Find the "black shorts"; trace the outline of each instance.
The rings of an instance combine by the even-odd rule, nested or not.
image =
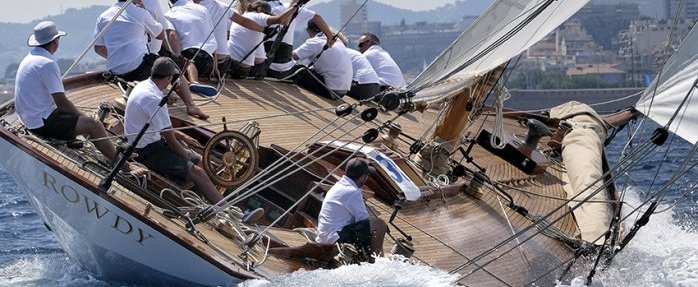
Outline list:
[[[303,68],[304,70],[297,73],[293,78],[295,84],[320,96],[330,99],[334,99],[333,95],[327,87],[326,89],[324,77],[312,69]],[[339,91],[333,90],[332,92],[341,98],[341,97],[345,95],[347,91]]]
[[[75,139],[75,130],[79,116],[59,111],[57,108],[49,116],[49,117],[43,120],[44,125],[42,127],[34,129],[30,129],[31,132],[46,138],[62,140],[70,140]]]
[[[289,62],[293,60],[292,58],[293,46],[283,42],[281,42],[276,52],[273,56],[272,63],[281,63],[281,64]],[[270,51],[274,41],[268,41],[264,43],[265,51]]]
[[[242,67],[240,63],[240,62],[231,59],[230,64],[230,66],[227,72],[227,74],[230,78],[237,79],[244,79],[246,78],[250,75],[251,67]]]
[[[208,76],[212,73],[214,68],[214,64],[213,57],[205,51],[201,50],[197,48],[190,48],[182,51],[182,56],[190,60],[195,66],[199,74],[202,75]],[[196,58],[193,57],[196,55]]]
[[[149,169],[154,171],[168,178],[181,183],[185,181],[193,165],[193,163],[177,154],[169,147],[165,141],[161,139],[159,141],[152,143],[141,149],[137,149],[138,156],[135,160],[143,164]]]
[[[360,84],[356,82],[353,82],[350,91],[346,94],[353,98],[358,100],[362,100],[372,98],[380,92],[380,86],[378,83]]]
[[[148,79],[150,76],[152,67],[155,61],[155,60],[160,57],[156,54],[146,54],[143,58],[141,64],[134,70],[125,74],[121,75],[116,75],[119,77],[127,81],[142,81]]]
[[[350,243],[360,248],[366,248],[370,247],[371,239],[371,232],[368,218],[348,225],[338,232],[339,238],[336,242],[343,243]]]

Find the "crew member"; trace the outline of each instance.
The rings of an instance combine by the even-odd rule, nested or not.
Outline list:
[[[198,4],[200,0],[193,0],[193,3],[186,0],[170,0],[172,7],[165,15],[168,21],[173,25],[176,36],[179,40],[179,47],[176,46],[172,47],[175,54],[179,54],[180,50],[182,56],[191,61],[192,65],[188,65],[186,75],[190,83],[190,90],[208,95],[215,95],[216,91],[213,87],[199,84],[199,75],[209,76],[213,73],[218,74],[217,61],[214,54],[218,46],[215,38],[210,32],[215,32],[213,28],[212,20],[207,8]]]
[[[113,144],[106,138],[106,132],[101,122],[94,118],[86,116],[76,108],[72,102],[67,99],[62,81],[60,72],[54,56],[59,46],[60,40],[66,33],[58,30],[55,24],[49,21],[45,21],[36,25],[27,42],[30,47],[34,47],[21,62],[17,72],[15,84],[15,109],[23,125],[33,133],[42,137],[61,140],[71,140],[80,135],[94,139],[94,145],[106,158],[107,162],[112,163],[116,160],[116,150]],[[124,169],[131,170],[133,174],[138,175],[146,173],[146,169],[127,163]]]
[[[345,170],[346,174],[329,190],[324,198],[318,219],[316,242],[325,244],[344,243],[350,243],[362,249],[370,248],[368,254],[382,255],[383,242],[387,227],[384,221],[379,218],[373,217],[369,218],[360,188],[364,185],[371,173],[375,171],[364,158],[352,158],[347,162]]]
[[[380,91],[380,80],[370,63],[361,53],[353,49],[346,48],[346,51],[351,58],[353,74],[353,77],[351,87],[347,95],[355,99],[360,100],[369,99],[375,97]]]
[[[229,74],[234,78],[246,78],[249,74],[252,67],[255,63],[255,54],[259,53],[257,49],[262,43],[264,36],[273,34],[274,29],[266,26],[271,25],[285,23],[289,20],[293,13],[293,9],[288,9],[279,15],[270,16],[266,12],[270,13],[271,9],[268,3],[264,1],[257,1],[247,6],[246,12],[241,16],[259,25],[267,28],[263,30],[254,30],[240,24],[233,19],[234,22],[231,27],[228,45],[232,62]],[[298,1],[294,0],[293,5]],[[240,16],[236,12],[234,15]]]
[[[294,50],[292,56],[294,60],[305,60],[312,61],[318,58],[312,66],[298,73],[294,79],[295,83],[321,96],[332,99],[337,99],[347,94],[351,87],[352,77],[352,65],[350,56],[346,53],[346,48],[343,43],[339,42],[334,43],[331,48],[323,49],[327,43],[328,38],[314,21],[308,21],[306,31],[310,37],[301,46]]]
[[[300,8],[296,17],[288,25],[288,32],[284,35],[276,52],[272,59],[267,74],[271,77],[279,79],[286,78],[294,72],[295,63],[292,57],[294,38],[297,23],[307,23],[309,20],[315,23],[325,35],[332,35],[329,27],[321,16],[314,11],[304,8]],[[290,6],[282,3],[278,0],[273,0],[268,2],[271,7],[271,13],[275,15],[280,14]],[[266,52],[268,52],[276,39],[276,36],[267,41],[264,45]],[[327,44],[332,47],[334,40]]]
[[[379,78],[382,86],[385,87],[399,88],[405,86],[405,80],[399,67],[389,54],[380,45],[380,41],[378,37],[371,33],[364,33],[358,40],[358,47],[360,52],[368,59]]]
[[[133,0],[134,5],[129,5],[112,25],[99,37],[95,43],[94,49],[97,54],[107,59],[107,67],[114,74],[127,81],[139,81],[148,79],[153,62],[158,56],[148,51],[148,38],[164,39],[164,33],[163,26],[154,19],[149,12],[142,8],[141,0]],[[188,114],[204,119],[209,117],[196,106],[189,91],[188,82],[183,81],[177,92],[186,105]],[[117,14],[120,9],[126,4],[126,0],[117,0],[117,2],[98,17],[94,33],[96,38],[106,26]]]
[[[188,150],[177,140],[171,123],[167,105],[157,107],[164,96],[163,91],[173,82],[173,78],[178,77],[180,72],[174,61],[166,57],[160,57],[154,61],[151,74],[149,78],[138,83],[132,91],[127,101],[124,118],[124,130],[130,143],[133,141],[144,125],[149,122],[150,126],[136,146],[137,160],[150,169],[166,177],[179,182],[190,180],[194,183],[196,191],[202,195],[211,203],[218,203],[222,198],[212,182],[203,169],[199,165],[201,160],[200,156]]]
[[[214,26],[214,30],[213,35],[215,38],[217,45],[214,58],[217,60],[217,70],[218,74],[214,75],[218,78],[222,77],[227,71],[230,64],[229,60],[230,53],[227,46],[227,40],[229,29],[232,24],[232,19],[231,21],[233,10],[228,9],[228,5],[218,0],[202,0],[197,4],[199,4],[207,8]]]

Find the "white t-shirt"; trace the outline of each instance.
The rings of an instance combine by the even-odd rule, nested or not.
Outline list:
[[[368,219],[368,214],[361,192],[354,182],[354,181],[344,175],[327,193],[323,201],[321,209],[318,218],[317,236],[315,241],[319,243],[332,244],[336,242],[339,238],[338,232],[345,226],[363,220]]]
[[[324,77],[325,85],[330,89],[336,91],[350,91],[353,74],[351,59],[346,51],[346,47],[338,40],[332,47],[324,51],[318,60],[314,63],[314,68],[316,72]],[[293,52],[298,56],[299,60],[310,59],[314,59],[323,49],[327,41],[326,36],[322,33],[318,33],[316,36],[307,40]]]
[[[351,58],[353,71],[353,78],[352,80],[357,82],[360,84],[372,84],[374,83],[379,84],[380,80],[377,75],[370,63],[360,52],[346,47],[346,51]]]
[[[130,4],[126,9],[117,19],[104,34],[104,36],[96,40],[95,45],[101,45],[106,46],[108,52],[107,63],[107,68],[117,75],[122,75],[134,70],[141,64],[143,57],[147,52],[148,36],[153,39],[163,31],[163,26],[154,19],[147,10],[138,7]],[[114,17],[125,2],[117,2],[98,17],[94,33],[95,38],[107,24]]]
[[[218,46],[214,36],[206,37],[212,32],[213,28],[211,18],[208,11],[204,6],[183,0],[178,0],[171,8],[165,15],[165,16],[173,25],[179,39],[181,50],[193,48],[200,48],[212,56]]]
[[[57,107],[51,94],[64,92],[64,87],[62,83],[60,71],[55,59],[46,49],[35,46],[21,62],[16,75],[14,96],[15,102],[15,109],[22,123],[29,129],[35,129],[44,126],[43,119],[47,118]]]
[[[145,9],[149,12],[154,19],[163,26],[165,30],[174,30],[172,25],[165,17],[162,8],[157,0],[141,0]],[[148,48],[150,52],[157,54],[160,50],[164,41],[154,38],[152,38],[148,44]]]
[[[363,54],[371,64],[380,79],[382,85],[386,85],[397,88],[405,86],[405,80],[399,67],[389,54],[377,45],[373,45],[363,53]]]
[[[151,79],[147,79],[138,83],[133,89],[128,98],[124,118],[124,129],[130,144],[134,141],[137,134],[156,111],[157,113],[150,122],[150,126],[137,145],[136,148],[143,148],[148,145],[161,139],[160,131],[172,126],[169,115],[167,104],[158,109],[159,104],[164,95]]]
[[[230,36],[228,42],[228,48],[230,52],[231,59],[239,62],[258,44],[265,38],[263,33],[248,29],[238,24],[233,22],[230,29]],[[267,22],[270,16],[266,14],[253,12],[245,12],[242,16],[252,20],[262,26],[267,26]],[[255,53],[254,52],[242,63],[249,66],[254,66]]]
[[[212,20],[212,24],[214,27],[214,35],[217,45],[216,54],[229,55],[230,53],[227,46],[228,31],[232,23],[230,19],[232,15],[232,9],[228,9],[228,5],[218,0],[202,0],[199,4],[207,8]],[[221,23],[218,23],[219,19]]]
[[[301,25],[302,27],[306,27],[308,21],[309,21],[315,16],[316,12],[301,7],[298,14],[294,20],[290,23],[288,31],[282,40],[282,42],[287,44],[293,46],[294,40],[295,31],[298,26],[296,25]],[[293,68],[295,64],[294,60],[284,63],[273,63],[270,65],[270,69],[281,72],[285,72]],[[272,8],[272,14],[277,15],[281,14],[288,8],[288,4],[284,4],[278,1],[268,1]],[[271,39],[271,41],[276,40],[276,36]]]

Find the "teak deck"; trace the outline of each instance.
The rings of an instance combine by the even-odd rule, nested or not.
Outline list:
[[[497,193],[481,187],[482,198],[478,199],[461,192],[456,193],[438,192],[406,205],[399,213],[394,223],[412,237],[416,251],[413,258],[433,267],[449,271],[485,252],[522,229],[531,225],[531,221],[505,207],[506,203]],[[249,120],[256,120],[261,128],[260,146],[268,147],[273,144],[289,149],[314,143],[304,141],[326,124],[337,119],[333,110],[340,102],[323,99],[288,83],[247,80],[233,82],[228,80],[222,93],[216,100],[199,106],[211,117],[206,121],[187,116],[180,100],[169,108],[171,115],[193,125],[199,125],[217,133],[224,129],[221,120],[225,116],[229,129],[236,130]],[[533,228],[524,234],[459,272],[465,275],[479,266],[487,266],[459,282],[466,285],[519,286],[533,282],[561,262],[571,259],[574,255],[571,249],[559,241],[542,235],[533,236],[537,229]],[[314,269],[302,261],[269,256],[266,262],[248,272],[235,263],[242,252],[239,242],[232,241],[209,226],[200,225],[199,229],[215,248],[202,242],[185,231],[181,221],[168,219],[154,208],[145,216],[148,203],[142,198],[116,182],[109,195],[100,195],[120,204],[131,213],[155,224],[216,262],[218,266],[247,277],[268,276],[291,272],[301,268]],[[514,197],[516,203],[527,208],[531,215],[544,215],[558,207],[566,196],[561,184],[565,168],[559,164],[548,166],[544,173],[532,176],[525,174],[503,160],[476,145],[471,154],[476,163],[485,168],[488,176]],[[68,98],[88,114],[95,110],[100,102],[112,102],[122,96],[122,91],[112,84],[101,83],[95,74],[68,80],[66,84]],[[62,153],[71,154],[68,150],[54,148],[25,139],[39,155],[50,159],[96,188],[102,176],[81,168]],[[406,135],[419,139],[436,118],[436,111],[429,110],[424,113],[408,114],[397,121]],[[370,123],[351,131],[355,124],[361,123],[361,119],[355,119],[323,140],[338,138],[346,141],[359,137],[368,129],[377,125]],[[302,245],[306,240],[298,233],[273,228],[269,233],[290,246]],[[372,197],[366,202],[387,223],[393,209],[391,204]],[[570,214],[554,225],[571,237],[577,233],[576,223]],[[508,133],[526,134],[513,118],[505,120]],[[537,285],[553,285],[555,276],[561,270],[557,270]],[[398,141],[400,154],[405,155],[409,147],[408,143]],[[384,250],[390,251],[394,241],[386,236]],[[493,117],[482,116],[486,129],[492,125]],[[477,121],[470,129],[474,137],[481,122]],[[570,209],[564,207],[555,213],[553,220]],[[509,253],[503,253],[520,242],[526,242]],[[387,120],[391,115],[381,114],[378,122]],[[397,231],[392,228],[392,236],[400,236]],[[196,97],[199,104],[206,99]],[[348,136],[341,136],[344,131],[350,132]],[[339,119],[336,123],[343,123],[347,119]]]

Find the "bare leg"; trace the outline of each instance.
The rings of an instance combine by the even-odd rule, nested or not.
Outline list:
[[[187,67],[187,76],[188,80],[192,83],[198,83],[198,71],[196,68],[196,66],[190,63],[189,63]]]
[[[194,165],[189,174],[189,178],[193,181],[197,189],[210,203],[214,204],[218,202],[224,198],[218,192],[206,173],[201,167]]]
[[[76,135],[81,135],[95,139],[100,139],[93,142],[95,146],[106,158],[109,164],[113,164],[116,159],[116,150],[113,144],[109,140],[104,138],[107,136],[103,124],[96,119],[91,117],[80,116],[76,125],[75,132]],[[146,174],[148,170],[140,166],[127,163],[124,170],[130,171],[135,176]]]
[[[182,78],[182,82],[178,88],[177,93],[186,105],[188,114],[202,119],[207,119],[210,117],[207,115],[197,107],[192,98],[191,94],[189,90],[189,82]]]
[[[387,231],[387,225],[382,219],[374,217],[369,218],[369,223],[372,235],[371,240],[371,252],[379,256],[383,256],[383,244],[385,235]]]
[[[99,151],[105,156],[110,163],[115,159],[116,149],[110,141],[106,139],[101,139],[102,138],[106,137],[106,132],[102,124],[95,118],[89,117],[79,116],[75,129],[75,134],[80,135],[87,136],[94,139],[100,139],[102,140],[95,140],[94,144]]]

